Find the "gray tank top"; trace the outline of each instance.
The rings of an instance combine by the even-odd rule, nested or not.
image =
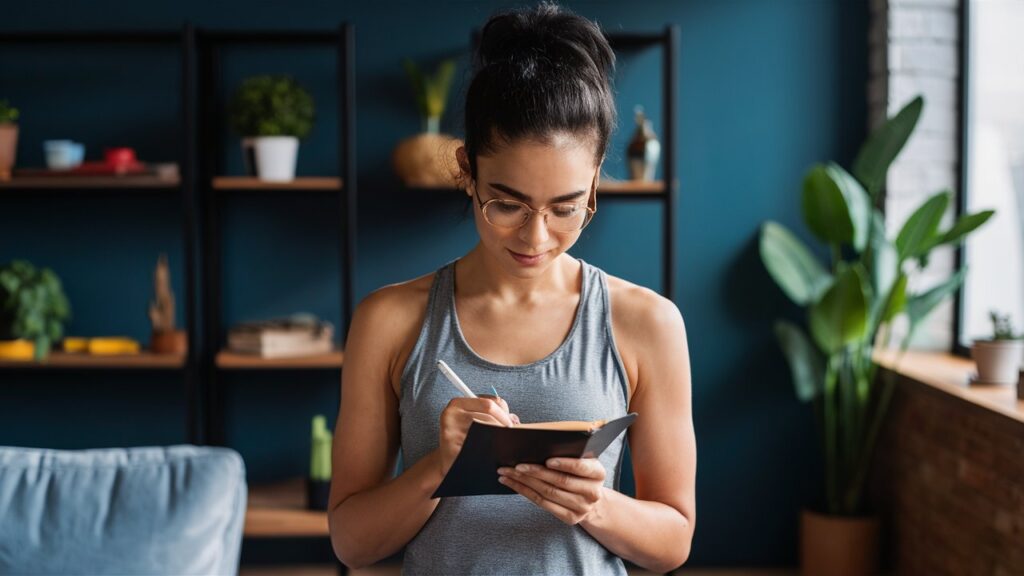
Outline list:
[[[490,394],[492,384],[524,423],[560,420],[592,420],[618,417],[627,414],[628,380],[612,336],[608,291],[604,272],[581,261],[583,278],[580,300],[571,330],[562,344],[548,356],[531,364],[512,366],[492,363],[476,354],[465,340],[455,311],[454,260],[440,269],[434,276],[422,329],[401,377],[401,439],[404,465],[410,467],[438,446],[440,413],[458,392],[436,369],[437,360],[444,360],[476,394]],[[578,526],[569,526],[518,494],[443,498],[430,518],[406,547],[403,568],[405,574],[545,574],[627,574],[622,561]],[[619,437],[599,458],[607,472],[605,484],[617,490],[625,435]]]

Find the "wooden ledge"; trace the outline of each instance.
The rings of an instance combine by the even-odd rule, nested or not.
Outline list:
[[[879,365],[902,376],[988,410],[1005,416],[1024,425],[1024,400],[1018,400],[1016,396],[1016,386],[979,385],[969,385],[970,378],[976,370],[973,360],[945,353],[917,351],[908,351],[897,361],[898,350],[877,351],[873,357]]]

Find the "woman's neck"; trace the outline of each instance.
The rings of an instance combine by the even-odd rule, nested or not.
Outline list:
[[[458,261],[456,268],[456,285],[461,296],[489,295],[501,301],[512,303],[525,303],[534,301],[554,293],[578,292],[580,263],[563,252],[545,270],[533,277],[518,277],[510,274],[486,252],[482,245],[478,245]]]

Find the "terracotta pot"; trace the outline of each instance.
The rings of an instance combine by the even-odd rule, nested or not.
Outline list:
[[[1024,341],[1018,340],[975,340],[971,349],[972,358],[976,363],[979,380],[984,383],[1012,385],[1016,382],[1021,364],[1022,353],[1024,353]]]
[[[879,520],[875,517],[847,517],[824,515],[804,509],[801,516],[801,567],[803,576],[875,576],[878,572],[879,532]]]
[[[406,186],[427,188],[440,187],[457,187],[460,172],[456,158],[455,152],[464,143],[459,139],[443,134],[421,133],[401,141],[394,150],[392,157],[393,165],[396,173]]]
[[[172,330],[170,331],[153,331],[151,335],[150,347],[152,352],[156,354],[171,354],[182,355],[187,353],[187,334],[182,330]]]
[[[17,124],[9,123],[0,124],[0,181],[6,181],[10,180],[13,167],[15,165],[18,133],[18,128]]]

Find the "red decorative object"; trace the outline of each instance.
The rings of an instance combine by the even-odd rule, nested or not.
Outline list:
[[[119,174],[126,173],[136,166],[141,166],[137,160],[134,149],[127,147],[116,147],[114,148],[107,148],[104,153],[106,164],[113,168],[114,173]]]

